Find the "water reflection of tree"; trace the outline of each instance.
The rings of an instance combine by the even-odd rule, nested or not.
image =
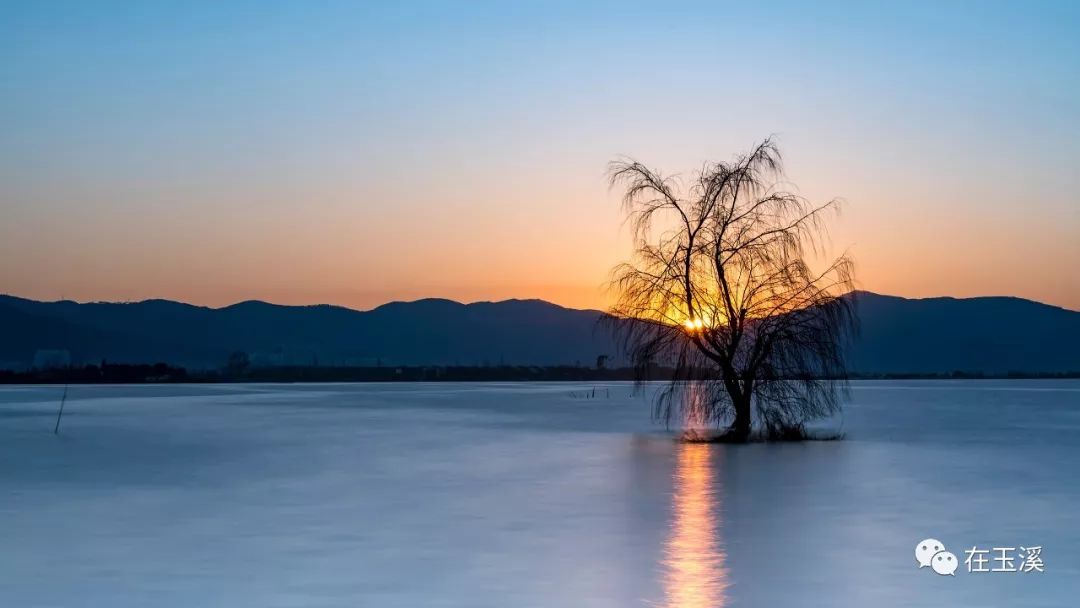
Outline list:
[[[728,585],[725,553],[720,541],[719,502],[719,485],[714,482],[711,446],[704,444],[679,444],[674,475],[673,518],[664,556],[666,604],[667,608],[716,608],[725,605],[725,590]]]

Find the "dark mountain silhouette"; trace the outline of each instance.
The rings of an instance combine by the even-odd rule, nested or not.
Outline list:
[[[612,355],[611,364],[618,364],[617,351],[607,333],[596,325],[599,311],[569,309],[536,299],[466,304],[440,299],[390,303],[365,312],[334,306],[280,306],[254,300],[216,309],[162,300],[127,303],[42,302],[0,295],[0,366],[28,366],[38,349],[67,349],[74,362],[166,362],[198,369],[221,367],[233,351],[247,351],[256,365],[519,365],[594,364],[599,354]],[[1023,299],[1006,297],[909,299],[862,292],[858,294],[862,331],[852,350],[853,369],[860,373],[1063,372],[1080,370],[1080,313]]]
[[[566,363],[593,364],[599,354],[614,354],[609,341],[596,327],[597,311],[567,309],[539,300],[512,300],[495,303],[464,304],[438,299],[388,303],[366,313],[336,306],[282,306],[253,301],[215,309],[159,300],[130,303],[41,302],[0,295],[0,328],[6,335],[0,346],[0,362],[30,363],[36,349],[70,349],[73,361],[163,361],[195,368],[220,367],[234,350],[247,351],[256,363],[313,365],[484,365],[511,364],[552,365]]]
[[[937,373],[957,370],[993,373],[1017,372],[1080,372],[1080,312],[1013,297],[982,297],[961,299],[948,297],[911,299],[860,292],[858,306],[862,334],[855,346],[852,358],[857,370],[864,373],[902,372],[907,373]]]

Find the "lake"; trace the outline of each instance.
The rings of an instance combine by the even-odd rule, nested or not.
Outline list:
[[[846,432],[845,441],[733,446],[677,444],[650,420],[650,402],[627,384],[398,384],[74,386],[70,390],[59,437],[51,434],[63,386],[0,386],[0,606],[258,606],[488,607],[951,606],[1075,606],[1080,590],[1080,381],[980,381],[870,381],[854,383],[844,416],[830,423]],[[968,572],[964,550],[988,551],[988,559],[1039,546],[1044,572]],[[940,540],[960,561],[955,576],[939,575],[916,564],[915,546],[926,537]]]

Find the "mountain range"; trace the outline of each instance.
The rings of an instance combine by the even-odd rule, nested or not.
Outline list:
[[[164,362],[196,369],[220,368],[234,351],[247,352],[253,365],[595,365],[598,355],[607,355],[616,366],[620,358],[610,336],[596,324],[600,311],[570,309],[537,299],[465,304],[443,299],[393,302],[365,312],[336,306],[283,306],[252,300],[217,309],[163,300],[122,303],[43,302],[0,295],[0,368],[19,369],[30,366],[46,350],[67,350],[73,363],[122,362]],[[860,373],[948,373],[954,371],[993,373],[1080,372],[1080,312],[1013,297],[939,298],[914,299],[857,292],[861,331],[850,352],[851,369]]]

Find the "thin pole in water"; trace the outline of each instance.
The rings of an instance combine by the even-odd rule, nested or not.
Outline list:
[[[59,428],[62,414],[68,391],[69,385],[65,384],[64,390],[54,429],[54,435],[58,433]]]

